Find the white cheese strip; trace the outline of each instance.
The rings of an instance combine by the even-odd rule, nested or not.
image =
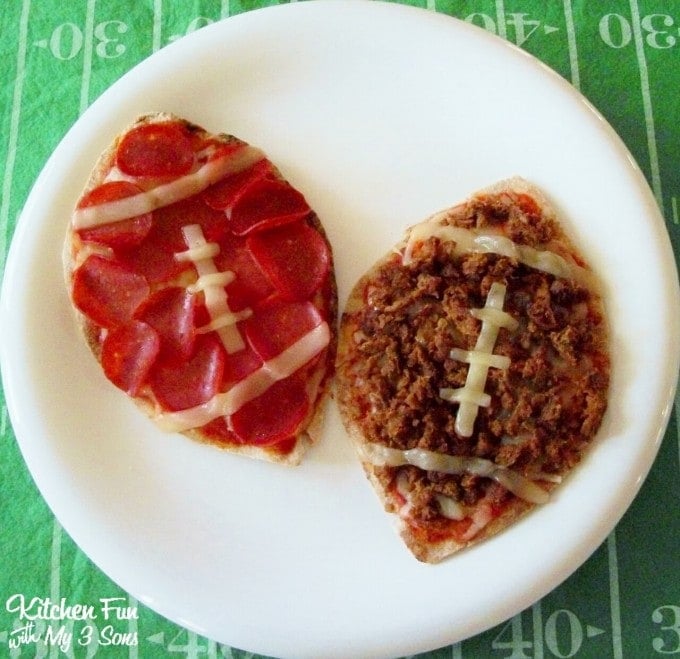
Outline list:
[[[590,281],[590,274],[578,265],[568,262],[564,257],[551,251],[541,250],[525,245],[517,244],[508,237],[498,234],[439,224],[443,215],[439,215],[426,222],[416,225],[410,229],[407,243],[402,255],[402,264],[407,265],[412,261],[415,244],[435,236],[444,241],[456,242],[455,253],[461,255],[468,253],[492,253],[511,258],[530,267],[556,276],[585,282]]]
[[[219,279],[216,284],[206,286],[203,290],[206,308],[212,323],[199,329],[199,332],[216,331],[227,352],[232,354],[245,348],[245,343],[235,323],[242,318],[237,318],[228,306],[227,294]],[[201,226],[197,224],[183,226],[182,231],[189,250],[175,254],[175,258],[193,261],[195,267],[200,279],[219,274],[213,259],[219,252],[219,245],[206,242]],[[245,310],[240,314],[247,313],[251,310]]]
[[[235,277],[235,273],[231,271],[226,271],[222,272],[217,272],[200,276],[194,284],[188,285],[187,290],[191,293],[196,293],[204,290],[212,286],[217,286],[224,287],[234,281]]]
[[[462,389],[450,389],[444,388],[439,391],[441,397],[452,402],[460,402],[456,415],[455,430],[461,437],[470,437],[473,432],[474,423],[480,406],[487,407],[490,403],[490,398],[484,392],[490,365],[479,360],[470,363],[465,385]],[[485,317],[473,352],[492,355],[500,327],[496,322],[497,314],[490,314]],[[505,315],[500,318],[501,322],[507,325],[506,315],[513,321],[512,317],[502,311],[506,290],[506,286],[495,281],[491,286],[486,301],[485,310],[500,312]]]
[[[218,255],[220,250],[219,245],[215,243],[211,243],[203,242],[183,252],[175,253],[174,256],[177,261],[183,262],[192,261],[194,262],[206,259],[211,259]]]
[[[213,331],[217,331],[223,328],[229,327],[252,316],[252,311],[249,307],[238,312],[226,312],[219,316],[213,319],[208,324],[197,329],[197,333],[204,334]]]
[[[465,387],[461,388],[441,388],[439,391],[439,396],[449,402],[463,404],[468,404],[475,407],[489,407],[491,399],[488,394]],[[476,362],[484,367],[486,365]]]
[[[247,169],[265,157],[264,153],[255,147],[245,146],[222,157],[206,162],[194,171],[167,183],[129,197],[104,203],[99,205],[76,209],[73,215],[72,225],[75,230],[92,227],[137,216],[171,204],[199,193],[223,178]]]
[[[465,362],[469,364],[475,363],[505,370],[510,366],[510,360],[509,356],[491,354],[477,351],[468,351],[457,348],[453,348],[450,353],[450,357],[455,360]]]
[[[458,520],[464,519],[466,515],[461,504],[451,497],[439,494],[436,494],[435,498],[438,504],[441,515],[449,519]]]
[[[258,369],[236,384],[228,392],[219,393],[207,402],[193,408],[176,412],[163,413],[154,418],[160,427],[167,431],[180,432],[199,427],[218,417],[232,415],[247,403],[261,395],[276,382],[290,376],[321,352],[330,342],[330,330],[328,324],[324,322],[303,336],[277,356],[267,361]]]
[[[531,503],[542,504],[548,502],[549,494],[538,485],[520,474],[486,459],[474,457],[448,455],[421,449],[398,450],[375,443],[362,444],[361,451],[364,459],[375,466],[388,466],[395,467],[407,465],[415,466],[426,471],[433,471],[449,474],[458,474],[469,473],[495,480],[518,497]]]
[[[480,309],[471,309],[470,313],[474,317],[479,320],[492,323],[497,326],[511,330],[515,330],[519,325],[518,321],[506,312],[495,308],[485,307]]]

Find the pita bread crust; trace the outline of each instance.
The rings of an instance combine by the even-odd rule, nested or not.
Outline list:
[[[331,246],[324,228],[316,213],[312,212],[308,220],[321,235],[328,246],[331,261],[330,265],[328,323],[331,335],[327,349],[326,372],[319,385],[317,396],[306,419],[300,426],[301,430],[296,437],[295,446],[290,452],[282,453],[274,447],[264,447],[249,445],[226,444],[216,440],[197,428],[180,433],[195,441],[212,445],[229,452],[248,457],[290,466],[299,465],[306,451],[318,440],[325,413],[325,406],[329,393],[337,342],[336,320],[337,316],[337,291]],[[114,164],[118,145],[125,134],[139,125],[169,121],[178,121],[202,131],[203,129],[171,113],[157,112],[142,115],[116,136],[112,142],[99,156],[83,189],[82,196],[102,184]],[[62,252],[63,272],[69,293],[73,285],[73,274],[79,263],[77,259],[77,243],[71,222],[69,222]],[[80,332],[97,361],[101,364],[101,348],[99,342],[99,328],[72,304],[75,321]],[[152,399],[152,394],[131,399],[139,408],[153,420],[160,408]],[[221,134],[212,137],[218,137],[226,143],[245,143],[232,135]],[[273,166],[275,174],[285,181],[280,171]]]
[[[366,474],[386,512],[394,513],[397,531],[408,548],[418,560],[428,563],[436,563],[462,550],[478,544],[496,535],[514,524],[537,506],[514,496],[502,512],[467,541],[459,542],[451,538],[439,541],[428,540],[414,530],[403,517],[398,516],[397,506],[376,472],[376,467],[365,460],[362,448],[367,441],[353,411],[354,400],[350,378],[344,375],[344,361],[349,351],[356,329],[349,320],[349,315],[364,307],[364,292],[368,283],[389,263],[399,258],[408,243],[411,226],[401,241],[385,255],[373,264],[357,282],[349,294],[340,324],[334,393],[343,423]],[[538,204],[544,217],[553,223],[556,240],[569,251],[578,253],[572,242],[564,232],[556,210],[540,190],[521,177],[514,177],[497,182],[472,194],[460,204],[435,214],[417,225],[454,215],[460,206],[480,197],[505,193],[526,194],[532,197]],[[599,288],[595,280],[589,278],[589,288],[599,297]],[[542,482],[541,487],[549,492],[556,488],[556,483]]]

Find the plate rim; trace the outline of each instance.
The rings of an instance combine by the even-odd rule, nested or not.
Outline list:
[[[62,144],[74,142],[78,127],[82,124],[80,118],[67,133],[62,142],[47,162],[30,193],[18,220],[7,258],[2,289],[2,300],[0,304],[0,318],[8,319],[13,300],[14,280],[18,266],[15,262],[22,246],[30,240],[28,222],[25,218],[30,214],[36,190],[40,190],[62,151]],[[23,421],[19,418],[21,405],[16,383],[18,377],[10,355],[9,342],[2,340],[0,355],[5,396],[8,410],[22,454],[32,476],[42,471],[35,465],[35,457],[28,446],[25,435],[20,439],[19,435],[27,432]],[[325,11],[318,8],[324,5],[335,6],[346,4],[369,6],[385,5],[390,7],[389,12],[424,12],[425,10],[403,5],[387,5],[387,3],[369,3],[358,0],[347,3],[339,0],[323,3],[312,3],[301,5],[286,5],[259,9],[226,19],[206,28],[167,47],[172,52],[180,52],[188,47],[186,40],[197,40],[202,30],[223,30],[223,24],[241,19],[245,22],[260,20],[254,14],[271,16],[276,12],[310,12]],[[675,272],[674,285],[670,286],[667,294],[672,307],[668,314],[672,322],[668,335],[678,337],[679,333],[676,315],[671,312],[680,309],[680,296],[678,289],[674,257],[663,218],[655,203],[650,189],[639,168],[634,165],[638,182],[642,184],[639,193],[648,204],[654,204],[657,213],[651,213],[656,224],[655,229],[661,233],[664,266],[670,272]],[[657,453],[669,420],[677,379],[670,373],[673,369],[677,373],[680,362],[680,350],[676,350],[666,373],[665,384],[658,387],[667,392],[664,400],[659,402],[659,406],[662,410],[660,421],[656,431],[656,435],[647,450],[648,463],[643,469],[645,478],[651,467]],[[97,99],[83,116],[89,116],[111,96],[111,89],[116,90],[128,80],[128,76],[141,74],[134,72],[145,66],[144,71],[152,65],[145,63],[152,58],[147,58],[128,72]],[[179,622],[170,610],[165,612],[159,602],[150,602],[143,594],[139,599],[152,609],[183,626],[193,628],[200,633],[205,634],[195,623],[188,625],[184,622]],[[474,26],[468,26],[485,36],[489,42],[500,42],[503,48],[509,48],[527,57],[527,53]],[[633,493],[625,505],[621,504],[616,522],[622,516],[642,484],[643,478],[639,478]],[[563,566],[561,573],[556,577],[560,580],[551,586],[548,590],[553,588],[576,569]],[[630,153],[613,129],[609,128],[612,134],[611,138],[617,141],[618,148],[623,149],[622,153]],[[35,480],[42,495],[52,509],[52,493],[47,494],[42,491],[41,483]],[[441,14],[436,14],[436,20],[455,21],[462,26],[463,21]],[[565,87],[570,89],[581,98],[584,98],[565,81],[560,78]],[[7,322],[2,322],[2,334],[6,335]],[[71,537],[82,536],[81,532],[75,534],[65,527]],[[596,116],[601,117],[595,108],[590,106],[589,112],[594,112]],[[156,57],[166,51],[166,48],[151,57]],[[111,573],[100,567],[105,574]],[[603,533],[601,527],[596,535]],[[339,300],[340,305],[344,305],[344,300]],[[124,587],[129,593],[134,590]],[[551,72],[552,76],[557,77],[556,72]],[[540,61],[528,55],[533,59],[540,64]],[[318,5],[312,10],[312,5]],[[597,545],[590,550],[596,550]],[[121,579],[115,579],[119,584]]]

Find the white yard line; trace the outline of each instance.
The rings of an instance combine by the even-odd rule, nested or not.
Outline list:
[[[580,90],[580,73],[578,59],[578,55],[572,7],[571,0],[564,0],[563,4],[566,27],[568,51],[569,52],[570,70],[571,84],[578,90]]]
[[[0,437],[5,437],[9,427],[8,422],[8,410],[6,404],[2,404],[2,413],[0,417]]]
[[[138,636],[138,621],[136,617],[132,616],[128,619],[128,632],[134,636]],[[129,645],[129,659],[138,659],[139,655],[138,651],[139,645]],[[139,610],[139,602],[129,594],[128,599],[128,607]]]
[[[533,641],[533,655],[532,659],[543,659],[544,655],[543,648],[544,644],[543,633],[543,625],[542,606],[541,599],[532,606]]]
[[[52,602],[59,602],[61,594],[61,558],[62,536],[62,529],[59,523],[55,518],[53,522],[51,551],[50,568],[50,598]],[[55,659],[62,653],[58,644],[50,646],[50,658]],[[60,625],[60,621],[52,621],[50,624],[54,627],[54,631],[57,632]]]
[[[649,153],[652,189],[661,210],[663,211],[663,198],[659,163],[653,111],[650,89],[648,69],[644,49],[644,43],[641,26],[639,8],[637,0],[630,0],[631,22],[636,53],[639,69],[643,106],[647,137],[647,144]]]
[[[507,29],[506,22],[504,0],[496,0],[495,6],[496,8],[497,30],[497,35],[504,39],[507,39]]]
[[[83,62],[83,71],[81,79],[81,83],[79,113],[82,115],[89,105],[90,84],[92,69],[94,25],[95,3],[96,0],[88,0],[86,11],[84,31]]]
[[[161,41],[162,31],[162,17],[163,11],[162,4],[162,0],[154,0],[153,9],[153,18],[152,41],[152,51],[157,52],[161,47],[162,39]]]
[[[9,217],[11,196],[16,159],[20,122],[23,87],[25,74],[28,32],[28,23],[31,4],[30,0],[23,0],[20,17],[18,45],[16,65],[17,67],[12,102],[7,148],[7,154],[4,171],[2,191],[2,198],[0,202],[0,271],[4,269],[8,248]]]
[[[613,530],[607,540],[609,572],[610,614],[611,619],[612,647],[614,659],[623,659],[621,616],[620,604],[621,606],[619,582],[618,557],[615,529]]]

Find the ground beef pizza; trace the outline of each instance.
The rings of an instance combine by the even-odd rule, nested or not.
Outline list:
[[[546,502],[550,492],[577,463],[595,436],[606,408],[610,368],[605,317],[593,274],[565,234],[547,200],[523,179],[512,179],[492,187],[408,230],[404,243],[376,264],[353,288],[341,321],[337,368],[337,395],[340,411],[366,471],[388,511],[396,514],[405,543],[419,559],[432,563],[500,531],[536,505]]]
[[[314,434],[335,357],[336,292],[331,249],[320,222],[300,192],[293,188],[262,152],[233,136],[210,134],[200,127],[168,114],[143,116],[121,134],[99,159],[71,220],[65,246],[65,266],[68,289],[84,336],[108,379],[134,399],[163,428],[254,457],[295,465]]]

